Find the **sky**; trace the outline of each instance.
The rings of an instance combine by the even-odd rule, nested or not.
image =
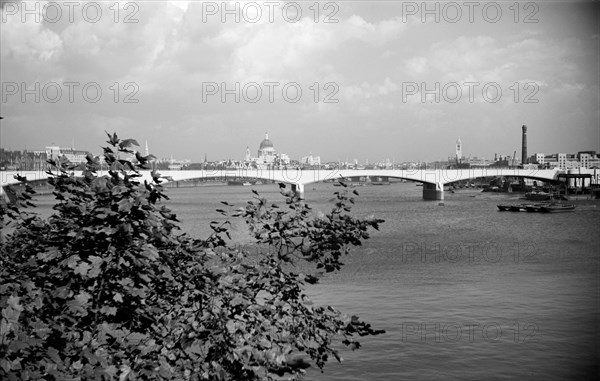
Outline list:
[[[600,6],[598,1],[526,2],[476,2],[310,1],[202,2],[198,1],[16,2],[2,0],[0,71],[2,85],[0,147],[7,149],[41,150],[52,144],[100,153],[106,131],[146,143],[154,156],[193,160],[243,159],[247,145],[255,156],[266,131],[276,150],[296,159],[311,153],[326,161],[365,160],[424,161],[443,160],[454,154],[456,138],[461,137],[464,155],[492,159],[495,154],[521,157],[521,125],[528,125],[528,154],[600,150]]]

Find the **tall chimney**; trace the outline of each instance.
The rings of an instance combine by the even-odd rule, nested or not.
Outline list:
[[[521,159],[522,165],[528,164],[527,163],[527,126],[523,124],[522,129],[522,161]]]

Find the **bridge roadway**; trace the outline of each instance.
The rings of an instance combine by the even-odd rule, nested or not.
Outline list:
[[[287,169],[270,169],[202,170],[183,170],[171,171],[167,170],[158,172],[165,178],[166,182],[199,179],[226,178],[244,178],[268,180],[290,184],[294,190],[303,195],[305,185],[328,180],[355,177],[368,177],[377,182],[377,177],[404,179],[423,183],[423,198],[427,200],[444,200],[444,185],[458,181],[486,177],[510,177],[534,179],[544,181],[556,181],[559,173],[562,172],[557,169],[528,169],[494,168],[487,167],[485,168],[448,169],[429,169],[423,170],[409,169],[405,170],[389,169],[357,170],[353,169],[311,170]],[[19,183],[13,176],[17,173],[27,177],[28,181],[45,180],[49,177],[44,171],[26,171],[20,172],[0,171],[0,196],[4,193],[3,186]],[[152,181],[150,171],[142,171],[142,180]],[[74,171],[75,176],[81,175],[81,171]]]

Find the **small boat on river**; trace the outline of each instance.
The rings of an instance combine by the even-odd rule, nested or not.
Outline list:
[[[501,211],[512,211],[514,212],[525,211],[528,206],[531,206],[531,204],[499,204],[497,206],[500,212]]]
[[[552,213],[567,212],[574,211],[576,205],[572,204],[552,203],[538,203],[534,204],[501,204],[497,205],[499,211],[503,211],[522,212],[520,211],[533,212]]]
[[[550,200],[552,196],[552,194],[550,193],[538,190],[533,191],[525,193],[525,198],[529,200],[536,201],[543,201]]]
[[[539,209],[540,212],[545,213],[555,213],[566,212],[570,212],[574,211],[576,205],[572,204],[562,204],[558,203],[556,204],[550,204],[542,206]]]
[[[527,212],[540,212],[540,208],[544,206],[546,204],[529,204],[531,205],[527,205],[525,209],[526,209]]]

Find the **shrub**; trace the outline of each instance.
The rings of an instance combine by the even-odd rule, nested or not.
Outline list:
[[[108,145],[104,150],[104,158],[110,169],[106,175],[98,175],[100,159],[89,156],[82,177],[72,176],[73,164],[61,159],[50,163],[56,168],[48,175],[57,200],[52,217],[42,219],[24,208],[31,205],[32,189],[27,187],[16,203],[0,207],[0,218],[5,234],[8,225],[11,231],[0,244],[0,354],[0,379],[93,380],[129,379],[192,380],[271,380],[283,375],[297,380],[311,363],[322,369],[331,356],[341,360],[336,348],[340,342],[356,350],[360,345],[355,337],[382,333],[354,316],[349,319],[332,307],[312,306],[304,292],[305,285],[317,283],[322,274],[340,269],[342,256],[352,247],[368,237],[368,229],[377,227],[381,220],[353,218],[349,213],[353,198],[345,191],[336,193],[336,200],[330,213],[319,217],[291,191],[280,185],[286,206],[271,205],[257,193],[245,207],[237,208],[225,202],[221,213],[229,217],[225,222],[210,224],[214,233],[206,239],[197,239],[178,232],[178,219],[161,201],[167,198],[162,188],[160,175],[152,171],[152,181],[141,181],[141,170],[146,169],[150,158],[139,155],[132,148],[138,142],[109,135]],[[251,254],[229,239],[228,227],[232,218],[243,218],[261,252]],[[119,155],[136,157],[130,160],[120,159]]]

